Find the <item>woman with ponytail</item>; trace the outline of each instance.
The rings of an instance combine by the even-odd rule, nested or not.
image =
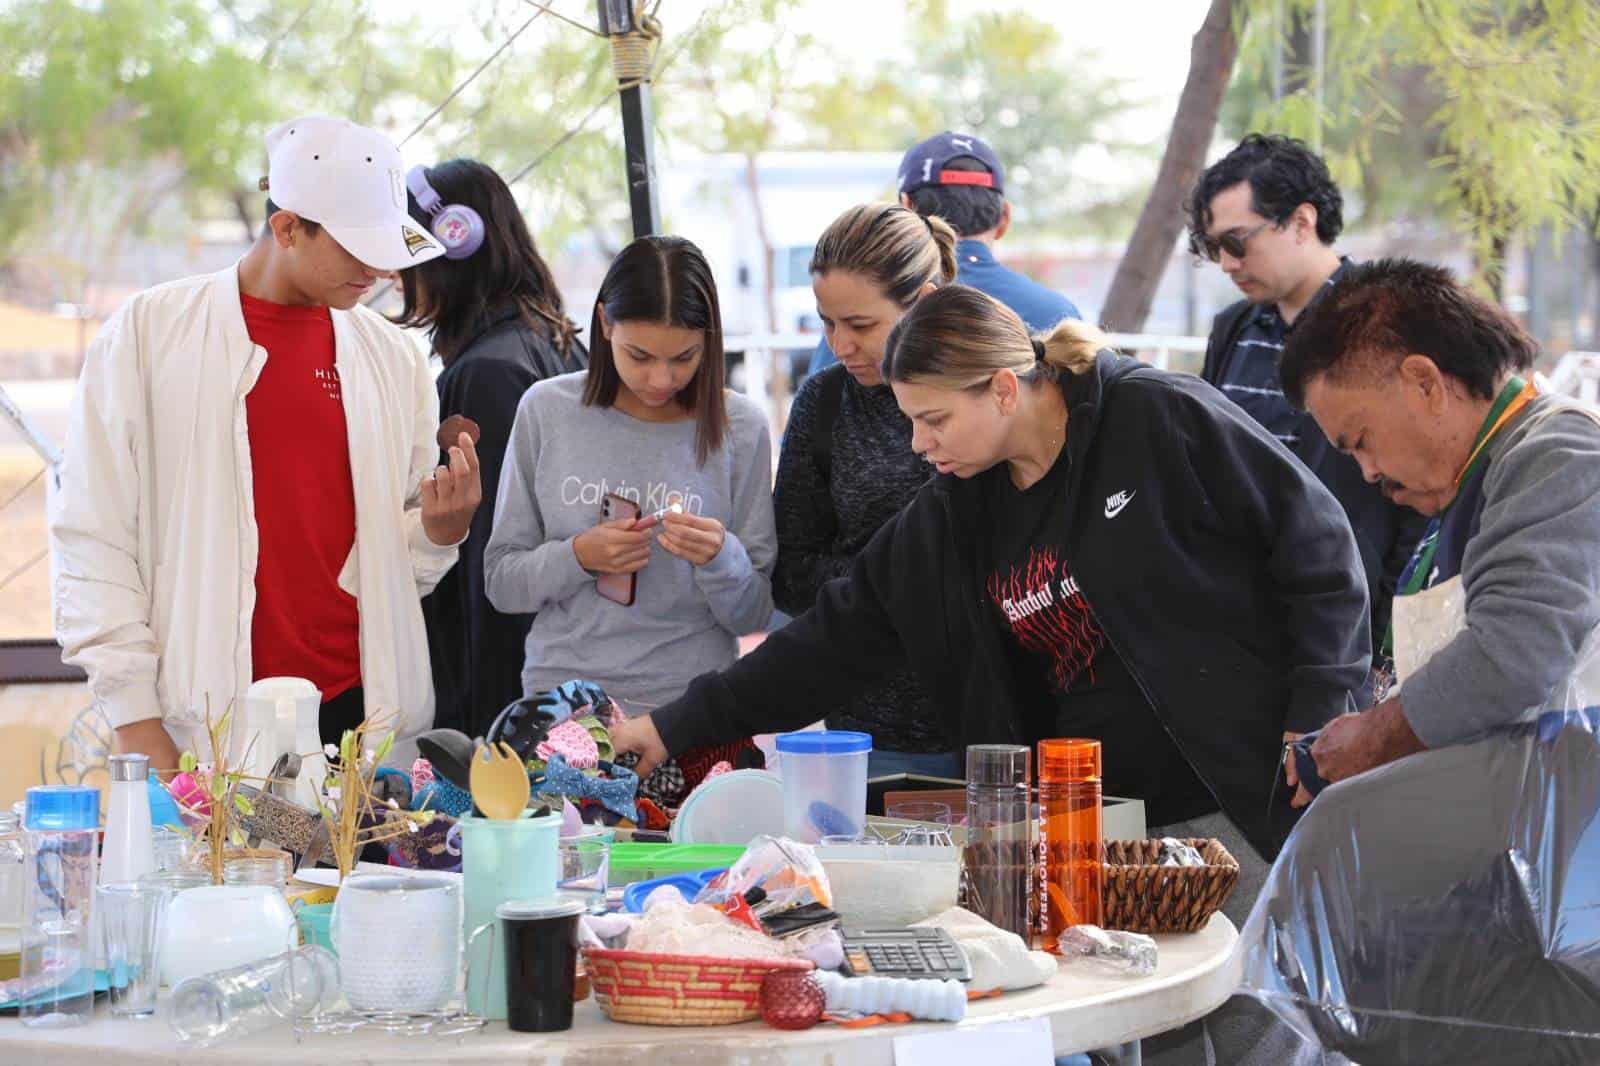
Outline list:
[[[825,583],[846,573],[873,535],[908,503],[933,475],[933,468],[911,448],[911,424],[900,411],[881,371],[885,343],[893,326],[920,297],[955,278],[957,235],[944,221],[889,204],[867,204],[848,209],[818,239],[810,266],[815,297],[828,341],[841,362],[810,376],[791,405],[773,495],[780,549],[773,579],[774,601],[780,609],[797,616],[810,608]],[[818,708],[832,728],[865,731],[875,738],[868,771],[875,776],[901,772],[961,778],[961,764],[938,720],[930,695],[908,668],[878,679]]]
[[[930,694],[949,747],[1073,736],[1103,741],[1105,794],[1141,798],[1150,827],[1178,827],[1167,835],[1221,837],[1247,869],[1263,875],[1296,817],[1281,758],[1286,737],[1315,729],[1341,712],[1366,675],[1367,595],[1355,541],[1337,501],[1285,448],[1207,384],[1109,352],[1096,330],[1069,320],[1044,337],[1032,339],[1015,313],[975,289],[950,285],[925,294],[890,332],[882,372],[912,427],[911,445],[939,474],[873,538],[842,580],[826,585],[813,607],[732,668],[697,679],[682,698],[628,725],[613,741],[648,765],[684,747],[805,725],[816,713],[909,666]]]

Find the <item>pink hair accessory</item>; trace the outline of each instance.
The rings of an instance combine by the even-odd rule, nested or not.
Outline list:
[[[547,761],[556,753],[564,756],[569,766],[579,770],[594,769],[598,767],[599,753],[595,739],[584,727],[570,719],[553,727],[549,732],[546,739],[538,744],[535,750],[538,756]]]

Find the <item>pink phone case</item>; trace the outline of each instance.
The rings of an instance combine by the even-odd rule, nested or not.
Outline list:
[[[637,573],[623,575],[617,574],[603,574],[596,577],[596,584],[599,595],[625,607],[631,607],[635,602],[637,587]],[[641,513],[639,505],[630,499],[609,492],[603,497],[601,507],[601,522],[610,522],[625,518],[637,519]]]

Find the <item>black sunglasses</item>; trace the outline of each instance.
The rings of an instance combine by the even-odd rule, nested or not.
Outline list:
[[[1203,234],[1194,236],[1191,240],[1191,249],[1196,255],[1200,255],[1214,263],[1220,261],[1221,253],[1225,251],[1234,259],[1242,259],[1247,253],[1247,243],[1268,226],[1274,225],[1273,221],[1268,220],[1243,233],[1230,231],[1216,238]]]

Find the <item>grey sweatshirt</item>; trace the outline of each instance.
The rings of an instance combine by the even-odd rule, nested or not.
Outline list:
[[[1514,423],[1490,442],[1479,528],[1466,545],[1461,569],[1467,627],[1401,684],[1400,698],[1404,715],[1419,739],[1431,749],[1463,741],[1538,709],[1577,670],[1579,649],[1600,622],[1600,425],[1559,397],[1542,396]]]
[[[529,632],[522,678],[525,693],[533,693],[575,678],[595,681],[634,715],[678,697],[696,675],[728,667],[737,657],[737,636],[761,630],[773,612],[770,577],[777,551],[771,496],[771,442],[764,415],[743,394],[727,393],[729,425],[722,447],[699,466],[695,457],[695,420],[647,424],[612,408],[583,407],[584,372],[539,381],[521,399],[504,461],[485,561],[487,595],[498,611],[537,613]],[[578,564],[572,541],[600,520],[601,499],[609,491],[636,500],[646,515],[680,501],[688,512],[719,519],[726,528],[724,546],[708,564],[697,568],[654,544],[648,565],[639,573],[635,604],[627,608],[598,595],[595,578]]]

